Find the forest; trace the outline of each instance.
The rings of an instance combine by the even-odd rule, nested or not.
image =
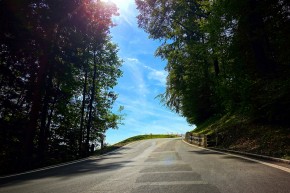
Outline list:
[[[221,125],[240,117],[239,124],[233,124],[227,131],[223,131],[223,138],[229,139],[239,135],[248,128],[240,126],[247,121],[261,125],[267,125],[268,129],[280,127],[276,134],[282,133],[286,138],[281,146],[290,153],[289,135],[290,113],[290,2],[285,0],[195,0],[135,0],[139,11],[138,22],[139,27],[149,34],[150,38],[160,41],[161,43],[155,54],[167,62],[166,68],[168,72],[166,92],[159,97],[169,108],[185,117],[189,123],[196,125],[198,131],[205,129],[210,133],[217,132],[215,127],[209,127],[217,122]],[[253,138],[253,133],[258,136],[265,128],[248,134],[247,138]]]
[[[1,0],[0,5],[0,24],[1,28],[0,35],[0,173],[3,174],[16,172],[72,160],[88,156],[90,152],[90,145],[98,141],[103,142],[105,131],[109,128],[117,128],[122,118],[120,113],[113,113],[112,108],[117,96],[113,89],[122,73],[120,69],[122,62],[118,56],[118,46],[111,41],[110,28],[114,26],[111,18],[118,15],[116,6],[110,2],[86,0]]]

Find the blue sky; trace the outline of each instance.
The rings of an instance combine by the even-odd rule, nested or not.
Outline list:
[[[120,125],[119,130],[108,130],[106,134],[106,143],[113,144],[133,136],[143,134],[151,134],[183,133],[194,128],[188,124],[185,119],[177,114],[172,112],[160,103],[159,99],[154,98],[158,95],[165,92],[166,79],[167,73],[164,69],[166,62],[161,60],[160,58],[154,57],[154,52],[161,43],[148,38],[148,34],[138,27],[136,17],[138,13],[134,0],[112,0],[119,8],[120,16],[114,18],[114,22],[118,25],[112,29],[111,34],[114,42],[118,44],[119,48],[119,56],[124,62],[122,67],[123,75],[119,80],[117,86],[113,89],[119,95],[115,105],[117,107],[121,105],[125,108],[123,112],[125,115],[124,125]]]

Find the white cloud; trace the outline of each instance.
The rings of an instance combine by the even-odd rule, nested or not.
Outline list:
[[[148,66],[146,66],[144,67],[150,71],[148,75],[148,79],[150,80],[154,80],[158,82],[159,84],[157,85],[161,86],[165,86],[166,84],[166,78],[168,74],[165,70],[157,70]]]
[[[133,88],[132,92],[133,91],[136,91],[138,95],[138,97],[144,98],[150,92],[148,88],[144,79],[144,73],[141,64],[137,58],[126,58],[124,65],[129,70],[126,72],[129,72],[128,77],[131,77],[131,82],[128,82],[126,86]]]
[[[138,62],[140,61],[136,58],[125,58],[130,62],[140,63]]]

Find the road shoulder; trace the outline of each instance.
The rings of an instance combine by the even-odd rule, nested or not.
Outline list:
[[[264,158],[259,158],[261,159],[251,157],[248,155],[234,154],[232,151],[231,153],[215,149],[216,150],[197,146],[189,143],[182,139],[183,142],[188,145],[194,147],[205,150],[215,152],[221,153],[226,155],[230,155],[231,156],[236,157],[247,160],[262,164],[274,168],[284,171],[288,173],[290,173],[290,165],[285,163],[280,162],[272,160],[267,160]]]

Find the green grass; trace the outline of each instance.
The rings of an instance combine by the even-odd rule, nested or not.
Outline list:
[[[119,143],[123,144],[126,143],[124,144],[130,143],[136,141],[149,139],[158,138],[174,138],[178,136],[174,135],[167,135],[157,134],[154,134],[150,135],[140,135],[129,138],[118,143],[119,145]]]
[[[195,133],[211,135],[215,136],[217,132],[219,141],[218,145],[220,148],[224,148],[234,150],[247,152],[288,159],[290,158],[290,131],[289,127],[278,125],[271,125],[266,123],[258,122],[250,118],[243,115],[235,114],[229,114],[219,118],[212,118],[191,132]]]
[[[140,135],[132,137],[129,138],[117,143],[113,145],[108,146],[101,150],[96,150],[94,154],[95,155],[100,155],[106,153],[107,153],[114,150],[124,146],[130,143],[137,141],[149,139],[162,138],[175,138],[179,136],[175,135],[171,135],[155,134],[151,134],[149,135]]]

